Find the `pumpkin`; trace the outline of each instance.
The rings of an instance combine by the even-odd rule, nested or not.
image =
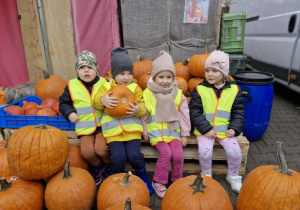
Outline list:
[[[39,110],[36,114],[38,116],[57,116],[56,112],[49,108],[43,108]]]
[[[142,90],[145,90],[147,88],[147,84],[151,76],[151,72],[147,72],[147,73],[141,76],[139,80],[139,83],[138,83]]]
[[[32,107],[26,110],[25,111],[25,115],[37,115],[37,114],[40,109],[39,107]]]
[[[237,210],[252,209],[268,209],[272,210],[291,209],[300,209],[300,173],[294,170],[289,169],[285,160],[284,155],[282,151],[282,143],[277,141],[276,148],[276,155],[279,162],[279,166],[270,165],[266,165],[260,166],[251,171],[246,177],[244,181],[240,192],[237,198],[236,207]]]
[[[189,63],[189,59],[187,59],[183,62],[178,62],[174,64],[176,72],[176,77],[183,77],[186,81],[190,81],[189,80],[191,77],[189,70],[188,63]]]
[[[10,113],[10,114],[17,115],[24,115],[25,111],[24,113],[24,109],[18,106],[14,105],[10,105],[10,106],[4,108],[4,110]]]
[[[42,210],[44,206],[44,188],[43,184],[39,181],[27,181],[13,176],[8,178],[2,177],[0,180],[0,209],[10,210],[21,209],[29,209]]]
[[[61,115],[61,112],[59,110],[59,106],[60,102],[56,102],[53,107],[53,109],[52,107],[53,111],[56,111],[54,112],[58,115]]]
[[[127,116],[126,112],[128,112],[127,108],[131,108],[130,104],[134,105],[135,103],[135,96],[133,92],[125,86],[121,85],[118,85],[114,86],[108,91],[113,93],[110,94],[110,97],[117,97],[118,99],[117,98],[118,103],[116,107],[110,108],[106,107],[104,108],[104,112],[108,115],[114,118],[121,118]]]
[[[215,180],[209,177],[205,176],[202,172],[199,176],[193,175],[176,180],[167,190],[162,201],[161,210],[183,210],[181,209],[189,210],[193,210],[197,209],[202,210],[213,209],[232,210],[233,208],[229,197],[226,192],[220,184]]]
[[[182,77],[176,77],[177,87],[182,90],[183,94],[186,94],[188,90],[188,84],[186,80]]]
[[[9,139],[11,135],[11,132],[7,130],[8,131],[5,131],[6,140],[1,141],[0,150],[0,177],[8,177],[13,175],[13,173],[10,168],[8,164],[7,155],[7,148]]]
[[[188,82],[188,88],[190,93],[192,93],[193,89],[201,83],[204,79],[205,78],[191,78]]]
[[[133,82],[137,84],[138,84],[138,80],[134,78],[133,77]]]
[[[41,125],[29,126],[25,126],[15,131],[10,138],[7,150],[8,154],[8,162],[10,167],[14,174],[19,176],[20,178],[28,180],[34,180],[47,178],[53,175],[62,169],[67,160],[68,156],[69,143],[68,138],[64,132],[52,126],[45,125],[39,124]]]
[[[75,167],[70,167],[70,160],[65,165],[64,169],[52,177],[48,182],[46,186],[45,193],[45,203],[48,210],[67,209],[84,209],[88,210],[93,208],[94,201],[96,191],[96,187],[95,182],[93,178],[89,172],[83,169]]]
[[[70,166],[73,167],[78,167],[87,170],[89,169],[89,165],[87,161],[82,157],[81,152],[80,146],[72,144],[70,144],[69,147],[69,151],[68,160],[70,160]]]
[[[122,203],[115,205],[112,207],[107,208],[106,210],[121,210],[119,209],[126,210],[150,210],[150,208],[144,206],[138,205],[140,204],[131,203],[131,201],[130,197],[128,197],[125,202],[125,203],[126,204]]]
[[[97,204],[98,210],[104,210],[110,207],[120,203],[124,203],[127,198],[130,197],[132,202],[140,205],[149,207],[150,203],[150,196],[146,184],[138,177],[134,175],[129,171],[127,174],[123,173],[114,174],[105,179],[101,185],[98,192],[97,199]]]
[[[23,102],[23,106],[22,107],[26,113],[26,109],[27,110],[34,107],[35,108],[39,106],[37,103],[33,102],[28,102],[25,100],[21,101]]]
[[[47,108],[52,109],[54,105],[58,102],[56,99],[52,98],[47,98],[43,100],[40,106],[42,108]]]
[[[198,54],[194,55],[191,57],[189,62],[188,65],[190,73],[191,74],[195,77],[205,77],[205,62],[208,57],[209,57],[210,53],[208,53],[208,41],[206,42],[205,53],[203,54]]]
[[[61,77],[54,75],[49,75],[47,71],[45,69],[43,72],[44,77],[38,81],[38,82],[35,87],[35,95],[42,99],[51,98],[58,100],[60,95],[62,94],[67,84]]]
[[[138,61],[134,62],[133,65],[133,77],[139,81],[141,76],[147,73],[148,72],[152,72],[152,65],[153,61],[149,60],[145,60],[140,54],[138,57],[137,55]]]

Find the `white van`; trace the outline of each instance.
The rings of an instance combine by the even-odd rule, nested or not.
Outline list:
[[[300,0],[231,0],[230,8],[229,12],[246,12],[246,20],[244,42],[244,52],[249,58],[248,68],[255,70],[272,73],[274,76],[276,81],[299,93],[300,93],[300,20]]]

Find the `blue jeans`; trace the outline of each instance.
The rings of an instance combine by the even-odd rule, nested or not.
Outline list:
[[[115,141],[108,144],[111,154],[111,169],[113,174],[118,173],[124,173],[125,171],[125,164],[127,160],[128,160],[133,169],[137,171],[144,169],[145,167],[144,155],[140,152],[141,148],[141,140],[139,139],[133,139],[135,140],[131,140],[122,142]]]

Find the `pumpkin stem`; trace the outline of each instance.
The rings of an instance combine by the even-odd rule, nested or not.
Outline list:
[[[7,182],[6,178],[4,177],[3,176],[0,180],[0,184],[1,188],[0,192],[5,191],[6,191],[10,188],[12,184]]]
[[[133,172],[129,171],[120,182],[119,185],[120,186],[126,188],[130,185],[129,180],[129,176],[133,174],[131,173]]]
[[[289,171],[288,168],[284,155],[283,151],[282,150],[282,142],[277,141],[276,146],[276,156],[278,160],[279,164],[279,169],[275,169],[279,172],[283,174],[290,175],[291,177],[292,173],[292,172]]]
[[[144,61],[145,60],[143,56],[139,55],[136,57],[140,60],[138,61]]]
[[[182,65],[187,66],[190,60],[191,59],[186,59],[182,64]]]
[[[8,144],[8,142],[12,134],[9,130],[4,130],[5,137],[6,139],[6,143],[4,147],[5,148],[7,148]]]
[[[70,173],[70,161],[69,159],[65,165],[63,177],[63,179],[67,179],[71,177],[72,175]]]
[[[200,192],[204,193],[204,189],[208,186],[203,185],[203,178],[205,177],[205,173],[202,172],[201,174],[197,175],[197,177],[195,179],[193,184],[190,185],[188,185],[194,189],[193,194],[194,195],[196,193]]]
[[[44,79],[49,79],[50,77],[49,73],[45,70],[43,70]]]
[[[131,210],[131,200],[129,196],[126,200],[125,205],[125,206],[124,210]]]
[[[47,129],[47,126],[43,124],[39,124],[36,128],[43,129]]]

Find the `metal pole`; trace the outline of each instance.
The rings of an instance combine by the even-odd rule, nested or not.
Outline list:
[[[46,59],[47,67],[49,75],[51,75],[53,74],[52,65],[51,59],[48,46],[48,42],[47,37],[45,25],[44,18],[42,3],[42,0],[37,0],[38,6],[39,15],[40,19],[41,28],[42,32],[42,36],[45,50]]]

